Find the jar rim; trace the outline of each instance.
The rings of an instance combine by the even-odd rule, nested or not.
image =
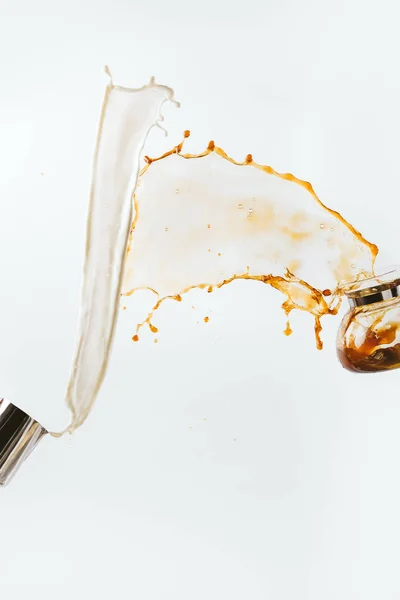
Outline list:
[[[388,267],[378,274],[360,279],[343,283],[340,288],[349,299],[365,298],[369,296],[377,296],[382,295],[381,300],[388,299],[381,293],[387,290],[399,289],[399,294],[391,294],[391,297],[400,295],[400,265]]]
[[[345,282],[340,286],[342,291],[347,297],[351,307],[359,307],[400,297],[400,267],[398,265],[391,267],[387,267],[382,273],[361,279]]]

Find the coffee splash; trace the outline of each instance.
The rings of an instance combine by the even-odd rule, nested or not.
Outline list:
[[[289,173],[281,174],[270,167],[256,163],[250,153],[242,163],[234,160],[212,142],[200,154],[184,154],[183,149],[185,140],[191,133],[186,131],[182,142],[158,158],[144,157],[147,163],[140,174],[133,202],[134,214],[127,251],[122,295],[131,296],[141,290],[149,290],[156,298],[150,310],[136,326],[132,339],[139,342],[141,329],[146,326],[155,334],[158,330],[153,321],[156,312],[166,300],[181,301],[183,296],[194,289],[202,289],[210,293],[237,280],[255,280],[279,290],[284,296],[282,307],[288,319],[284,333],[289,336],[292,332],[289,321],[290,311],[299,310],[312,314],[317,348],[322,349],[321,330],[321,316],[338,314],[342,295],[340,282],[372,275],[378,247],[366,240],[341,214],[322,203],[310,184]]]

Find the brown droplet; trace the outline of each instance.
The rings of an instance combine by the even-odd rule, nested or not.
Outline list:
[[[328,289],[324,289],[322,293],[325,296],[330,296],[332,295],[332,291]]]
[[[184,138],[189,138],[190,136],[190,130],[185,130],[184,133]]]
[[[149,323],[149,327],[150,329],[153,333],[157,333],[158,332],[158,328],[153,325],[154,324]]]
[[[245,162],[247,163],[251,163],[253,160],[252,154],[248,154],[246,157]]]
[[[291,328],[290,323],[291,322],[287,321],[285,331],[284,329],[284,333],[286,336],[290,336],[293,332]]]
[[[214,141],[211,140],[208,145],[208,150],[212,150],[211,151],[215,149],[215,145]]]
[[[182,300],[182,298],[180,294],[178,294],[174,296],[174,299],[179,302],[183,301]]]
[[[209,322],[209,317],[207,316],[204,317],[204,322],[207,323]]]
[[[207,290],[208,294],[209,293],[213,292],[213,286],[210,285]]]
[[[132,341],[137,342],[139,341],[139,337],[136,333],[132,338]]]

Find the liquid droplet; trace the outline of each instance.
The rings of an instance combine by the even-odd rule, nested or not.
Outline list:
[[[291,328],[290,323],[291,322],[287,321],[286,326],[284,332],[284,333],[286,336],[290,336],[293,332]]]

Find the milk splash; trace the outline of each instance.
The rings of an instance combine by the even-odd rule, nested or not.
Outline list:
[[[149,84],[139,89],[126,88],[114,84],[109,70],[105,68],[111,79],[106,89],[101,115],[94,160],[87,226],[87,234],[77,342],[72,369],[66,395],[66,402],[72,414],[71,424],[61,433],[52,433],[57,437],[66,432],[72,432],[84,422],[90,412],[105,375],[117,319],[124,261],[132,217],[132,195],[135,189],[139,172],[140,157],[149,131],[163,120],[161,109],[165,102],[170,101],[176,104],[172,88],[156,84],[153,78]]]

